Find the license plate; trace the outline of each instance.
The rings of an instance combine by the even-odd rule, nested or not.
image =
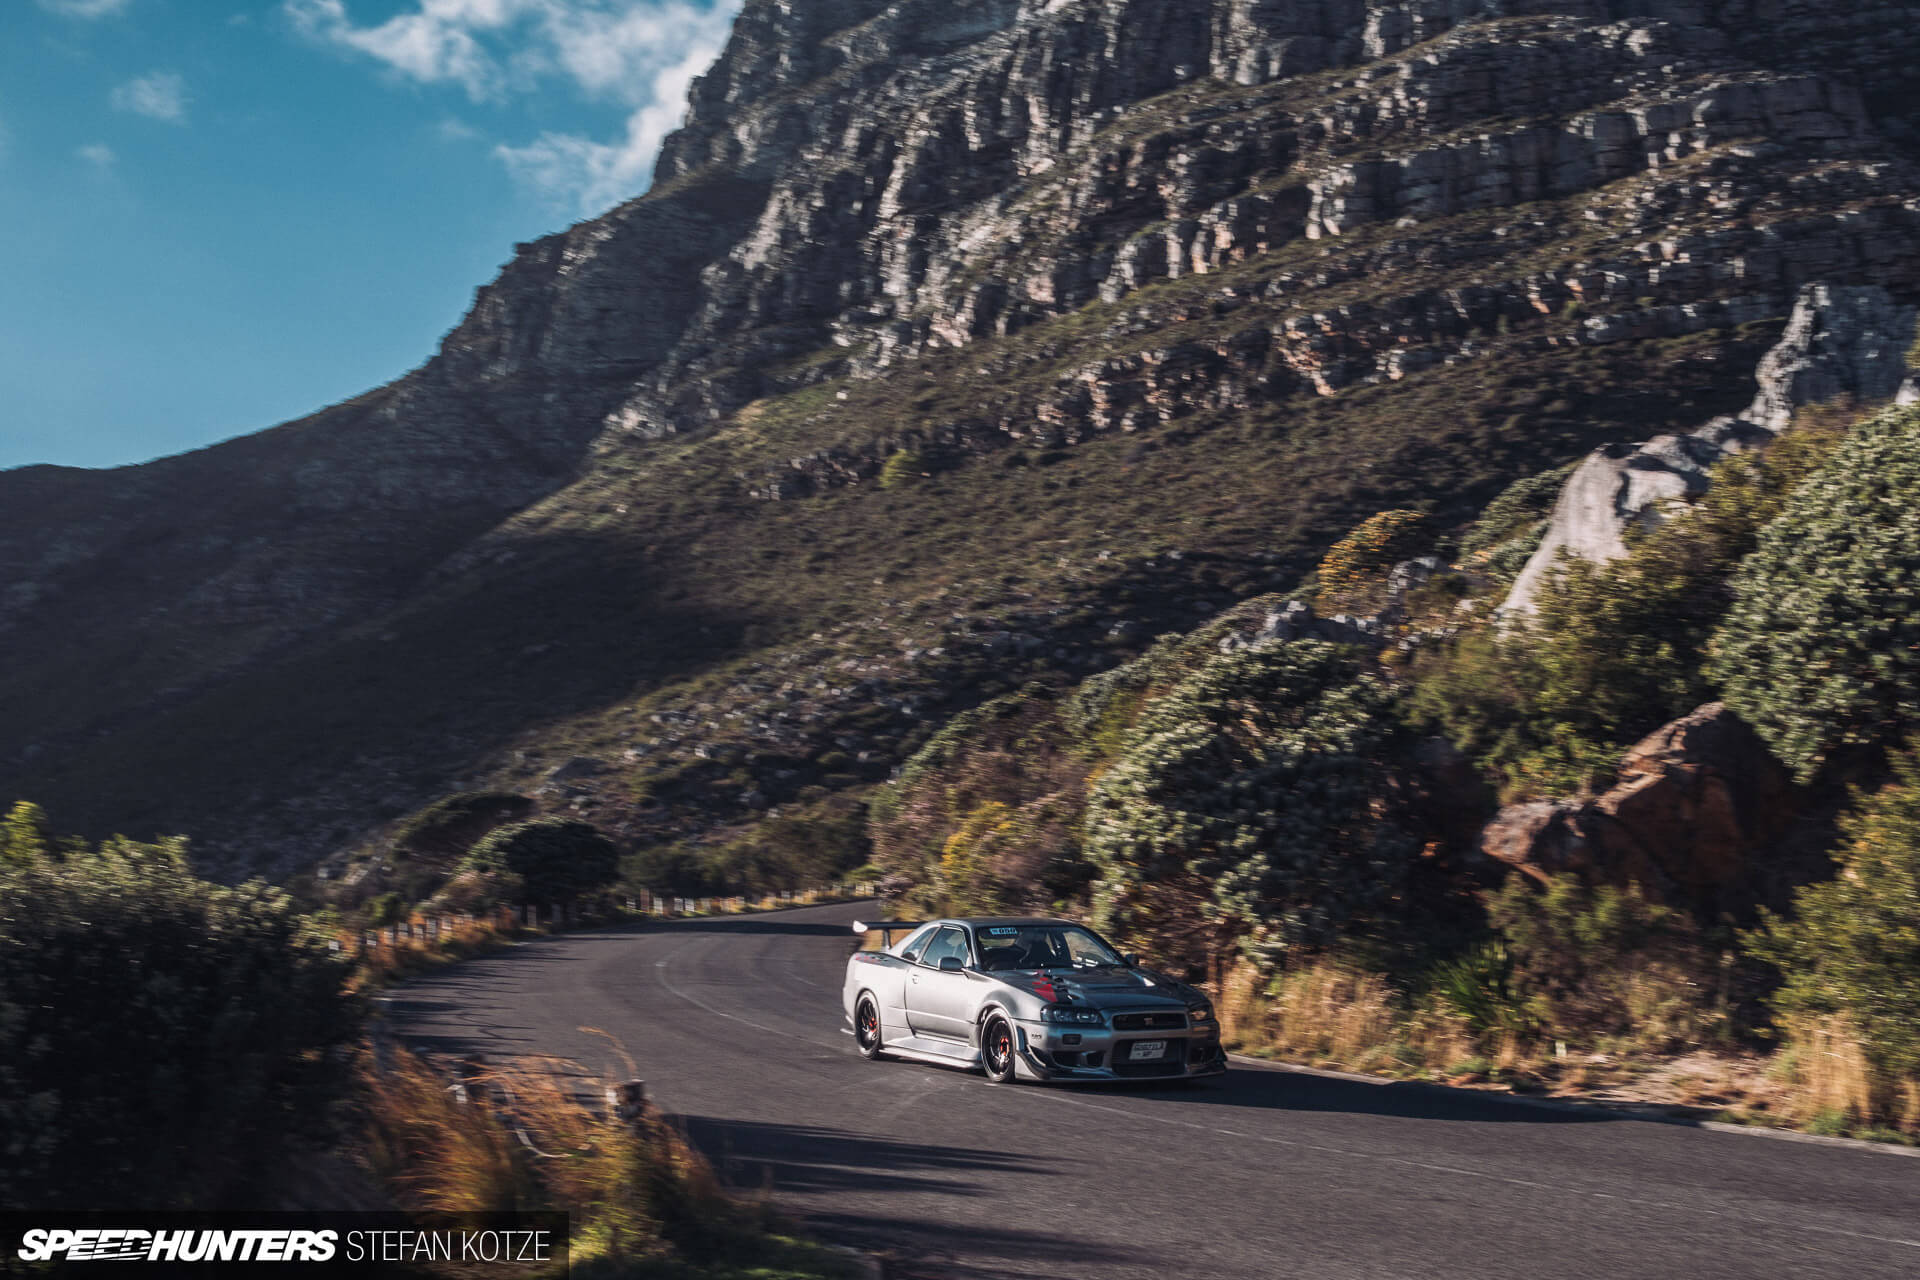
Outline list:
[[[1137,1041],[1132,1044],[1129,1061],[1157,1060],[1165,1057],[1168,1042],[1164,1041]]]

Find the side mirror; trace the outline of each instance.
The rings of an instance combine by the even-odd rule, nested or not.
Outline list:
[[[956,956],[945,956],[939,960],[939,970],[943,972],[961,972],[964,967],[962,959]]]
[[[1138,954],[1129,952],[1122,955],[1123,963],[1130,968],[1139,966],[1139,959]]]
[[[914,962],[918,960],[918,953],[910,950],[902,953],[902,958],[907,961]]]

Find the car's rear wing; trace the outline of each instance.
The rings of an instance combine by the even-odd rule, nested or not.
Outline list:
[[[853,933],[860,935],[877,932],[882,936],[882,947],[890,948],[892,944],[891,939],[891,932],[917,929],[925,922],[913,921],[885,921],[869,922],[855,921],[852,926]]]

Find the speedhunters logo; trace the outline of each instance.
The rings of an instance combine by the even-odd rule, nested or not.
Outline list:
[[[163,1262],[216,1262],[245,1261],[276,1262],[328,1262],[334,1259],[340,1233],[329,1230],[316,1231],[281,1229],[152,1231],[120,1228],[34,1229],[26,1230],[16,1256],[27,1262],[64,1260],[72,1262],[124,1261]]]
[[[264,1272],[280,1275],[428,1276],[438,1272],[478,1277],[564,1277],[569,1261],[568,1216],[563,1213],[461,1215],[343,1214],[38,1214],[17,1212],[0,1215],[0,1274],[32,1276],[75,1273],[101,1278],[121,1270],[148,1276],[209,1269],[223,1277]]]

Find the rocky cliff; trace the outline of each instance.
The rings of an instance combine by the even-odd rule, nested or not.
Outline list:
[[[430,361],[395,384],[297,423],[177,459],[100,475],[32,468],[0,476],[0,790],[43,799],[72,826],[190,829],[231,866],[298,867],[459,781],[536,787],[635,840],[696,834],[876,777],[939,716],[1000,681],[1101,666],[1160,629],[1289,581],[1356,519],[1395,502],[1455,515],[1517,475],[1740,410],[1803,285],[1878,285],[1902,306],[1920,292],[1915,240],[1920,3],[1817,4],[1807,0],[899,0],[749,0],[718,63],[697,82],[648,196],[517,250]],[[894,456],[904,483],[876,483]]]

